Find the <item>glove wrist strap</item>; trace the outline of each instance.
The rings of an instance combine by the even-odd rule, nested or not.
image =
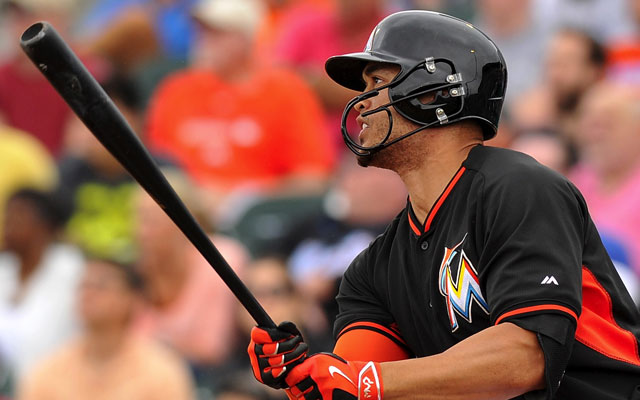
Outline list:
[[[379,372],[379,365],[371,360],[360,370],[358,380],[358,400],[382,400],[382,383]]]

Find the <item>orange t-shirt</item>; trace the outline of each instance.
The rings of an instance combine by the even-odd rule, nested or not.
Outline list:
[[[292,72],[279,69],[260,69],[250,79],[239,84],[224,83],[209,71],[188,70],[177,73],[162,83],[152,102],[149,112],[148,137],[149,145],[156,153],[168,155],[181,164],[198,183],[223,190],[276,186],[282,179],[295,175],[326,176],[331,170],[334,160],[334,150],[324,124],[322,110],[314,94],[300,78]]]

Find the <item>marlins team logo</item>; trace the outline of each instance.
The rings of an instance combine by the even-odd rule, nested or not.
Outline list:
[[[445,247],[445,251],[439,274],[439,282],[440,292],[446,299],[449,318],[453,333],[458,329],[457,315],[472,323],[471,307],[474,300],[482,310],[488,315],[489,313],[489,308],[480,288],[477,272],[461,247],[467,235],[465,235],[461,242],[450,249]]]

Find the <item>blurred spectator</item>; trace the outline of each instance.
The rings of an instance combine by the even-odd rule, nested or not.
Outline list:
[[[342,275],[353,259],[375,239],[402,209],[406,205],[407,193],[399,177],[390,171],[374,168],[362,168],[349,156],[344,162],[326,198],[324,214],[311,220],[303,220],[298,228],[292,232],[289,239],[295,243],[289,262],[292,277],[303,297],[307,300],[321,305],[328,321],[333,321],[337,313],[337,304],[334,299],[337,294],[337,288]]]
[[[139,270],[144,282],[145,303],[134,322],[134,329],[142,334],[153,337],[175,349],[195,366],[213,366],[226,358],[234,341],[235,327],[235,298],[211,267],[157,204],[145,193],[139,189],[137,199],[137,238],[140,250]],[[224,257],[237,273],[242,273],[246,260],[246,254],[241,245],[229,238],[214,234],[211,239]],[[197,218],[202,215],[195,190],[184,177],[176,171],[166,171],[169,180],[181,198]],[[200,223],[205,226],[205,222],[201,218]]]
[[[24,132],[18,131],[0,123],[0,172],[0,220],[0,249],[2,245],[4,213],[7,200],[10,194],[23,187],[30,187],[47,190],[52,189],[56,182],[57,176],[53,160],[42,144],[32,136]]]
[[[128,74],[160,58],[160,45],[152,22],[144,9],[132,9],[105,28],[101,34],[89,43],[90,51],[108,60],[115,70]]]
[[[182,61],[187,60],[195,34],[195,26],[189,12],[197,0],[97,0],[79,20],[75,26],[75,30],[79,36],[86,37],[92,39],[99,37],[117,25],[130,18],[130,14],[144,13],[152,24],[164,54],[167,58]]]
[[[285,400],[287,398],[283,391],[279,390],[275,390],[268,387],[257,382],[249,370],[245,370],[233,375],[227,378],[216,391],[215,400],[268,400],[278,398]]]
[[[623,241],[617,239],[615,232],[612,234],[603,230],[600,233],[602,241],[617,271],[631,296],[637,305],[640,306],[640,275],[635,272],[631,264],[631,256]]]
[[[42,142],[52,155],[57,156],[61,148],[64,124],[70,111],[67,105],[23,52],[18,49],[19,39],[25,29],[33,23],[40,20],[48,20],[64,35],[67,24],[67,20],[71,13],[74,0],[58,0],[54,1],[40,0],[8,0],[8,9],[6,18],[9,36],[13,38],[12,43],[15,49],[12,57],[0,65],[0,121],[31,134]]]
[[[154,20],[154,10],[158,7],[164,7],[158,0],[134,1],[132,5],[127,6],[126,2],[120,2],[125,9],[114,17],[93,35],[83,38],[83,43],[89,53],[103,58],[109,62],[118,73],[127,76],[139,94],[141,106],[146,107],[148,101],[159,82],[170,73],[185,66],[186,54],[177,58],[168,53],[162,46],[161,39],[161,33],[156,25],[158,21]]]
[[[591,89],[585,96],[580,108],[580,128],[577,132],[577,140],[580,162],[569,176],[582,192],[586,200],[593,218],[599,229],[615,235],[617,239],[621,240],[630,252],[631,263],[637,273],[640,274],[640,216],[637,209],[640,202],[640,127],[640,95],[637,89],[604,82]]]
[[[601,44],[584,31],[571,28],[563,28],[553,35],[546,52],[542,81],[534,88],[513,101],[512,115],[517,126],[525,129],[552,128],[557,131],[568,140],[573,141],[577,127],[577,107],[584,93],[604,76],[605,66],[605,51]]]
[[[266,256],[255,260],[248,266],[245,281],[247,286],[275,322],[292,321],[302,332],[311,354],[323,351],[329,351],[332,347],[333,342],[330,327],[325,323],[318,323],[324,319],[316,304],[308,302],[302,293],[297,290],[288,271],[285,260],[277,256]],[[251,328],[256,324],[246,311],[241,310],[241,333],[248,336]],[[243,354],[241,359],[249,366],[249,358]],[[241,350],[246,354],[246,343]]]
[[[57,243],[56,236],[64,221],[52,197],[42,192],[30,189],[22,189],[12,195],[7,204],[4,225],[4,252],[0,254],[0,359],[5,360],[12,368],[18,380],[43,356],[54,349],[71,336],[76,328],[76,321],[73,307],[76,287],[81,275],[84,263],[82,255],[76,248]]]
[[[475,11],[475,0],[386,0],[389,2],[402,9],[418,9],[442,12],[446,14],[452,15],[467,21],[473,20]]]
[[[177,73],[163,83],[151,103],[149,112],[148,137],[152,149],[159,153],[172,157],[184,167],[189,175],[215,195],[211,196],[211,207],[234,191],[261,192],[288,190],[292,192],[316,191],[321,188],[333,165],[333,154],[330,140],[324,128],[322,111],[313,93],[299,77],[290,71],[257,65],[252,57],[252,41],[261,17],[258,2],[249,0],[203,0],[194,11],[202,29],[194,56],[196,68]]]
[[[506,100],[507,105],[519,97],[522,93],[531,88],[539,81],[541,74],[541,63],[549,36],[549,30],[544,26],[536,21],[532,12],[532,0],[479,0],[476,4],[476,15],[473,23],[481,30],[494,40],[504,56],[509,72],[508,90]]]
[[[572,153],[565,139],[558,135],[555,131],[542,129],[536,130],[527,130],[519,133],[510,145],[511,149],[530,155],[542,164],[566,176],[569,167],[572,163]]]
[[[257,29],[255,37],[255,43],[253,47],[254,57],[259,63],[270,64],[274,62],[274,55],[284,30],[289,23],[309,13],[323,13],[333,9],[335,0],[258,0],[263,6],[265,13],[262,20]]]
[[[327,112],[327,126],[334,133],[333,137],[336,147],[341,146],[340,121],[345,104],[358,93],[342,87],[329,78],[324,71],[324,64],[328,57],[362,50],[362,43],[366,42],[373,28],[385,16],[385,0],[336,0],[335,9],[318,10],[311,7],[298,10],[294,17],[283,21],[282,34],[276,45],[275,60],[295,68],[305,79],[314,90],[324,105]]]
[[[629,18],[628,0],[536,0],[532,4],[537,23],[546,26],[551,30],[566,26],[571,26],[591,32],[597,40],[605,43],[611,40],[628,34],[632,28],[631,18]]]
[[[15,49],[15,43],[16,42],[12,43],[12,38],[10,34],[11,31],[8,26],[8,19],[6,15],[6,10],[5,3],[0,2],[0,60],[6,59]]]
[[[485,142],[485,145],[493,146],[496,147],[509,148],[513,140],[517,134],[518,129],[515,124],[513,117],[509,109],[503,109],[502,113],[498,127],[498,132],[495,137]]]
[[[65,147],[65,156],[59,163],[60,182],[57,191],[71,208],[71,215],[65,230],[67,238],[81,247],[84,251],[93,256],[112,259],[128,263],[133,262],[135,257],[134,232],[134,196],[137,186],[121,165],[88,130],[76,116],[72,115],[66,126]],[[138,98],[129,80],[114,74],[110,79],[103,83],[103,86],[135,131],[139,130],[141,117],[138,108]]]
[[[139,281],[133,274],[131,268],[106,261],[93,260],[88,263],[80,287],[78,299],[79,314],[84,324],[84,331],[76,340],[66,345],[38,365],[19,388],[17,398],[21,400],[128,399],[165,399],[192,400],[192,389],[187,369],[175,355],[153,342],[136,337],[128,328],[135,309]]]
[[[628,0],[629,10],[629,14],[633,20],[634,27],[632,31],[627,35],[611,42],[608,47],[608,78],[623,83],[636,85],[640,84],[640,0]]]

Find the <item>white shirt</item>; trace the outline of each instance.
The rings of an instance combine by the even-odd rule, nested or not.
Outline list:
[[[19,300],[15,303],[14,298],[19,286],[19,260],[13,255],[6,253],[0,253],[0,363],[7,364],[15,372],[15,377],[19,380],[33,364],[66,341],[75,333],[78,325],[75,310],[75,302],[77,286],[84,267],[84,260],[80,251],[73,247],[61,244],[53,244],[46,250],[39,265],[25,284]]]

